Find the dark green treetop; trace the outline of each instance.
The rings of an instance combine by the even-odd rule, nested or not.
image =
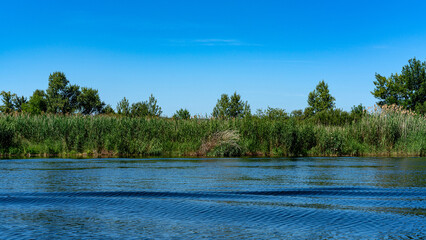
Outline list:
[[[176,111],[176,112],[173,116],[174,119],[179,119],[186,120],[191,118],[190,113],[187,109],[183,109],[181,108],[180,110]]]
[[[2,91],[0,94],[2,98],[2,103],[4,104],[0,106],[0,111],[4,113],[9,113],[14,112],[15,108],[14,103],[13,101],[16,95],[17,94],[12,94],[10,91],[6,92],[7,91]]]
[[[277,108],[273,108],[268,106],[268,107],[266,110],[258,109],[256,115],[261,118],[267,118],[271,120],[287,119],[289,117],[287,111],[286,113],[285,109]]]
[[[376,73],[375,77],[377,81],[374,81],[375,89],[371,92],[375,98],[380,99],[377,103],[379,106],[396,104],[411,110],[415,110],[421,113],[426,113],[426,60],[424,63],[414,58],[408,61],[408,64],[403,67],[400,74],[391,74],[389,78]]]
[[[25,112],[27,112],[31,114],[40,114],[47,111],[48,101],[47,103],[46,93],[42,90],[35,90],[27,103],[24,105],[23,110]]]
[[[79,106],[79,110],[82,114],[86,114],[87,115],[97,113],[95,114],[101,113],[103,108],[105,105],[105,103],[101,101],[100,96],[99,98],[98,90],[90,88],[83,87],[81,88],[81,92],[78,96],[77,99]]]
[[[329,93],[328,84],[327,84],[322,80],[317,85],[315,90],[309,93],[308,100],[309,109],[307,109],[307,111],[312,113],[313,114],[326,110],[330,110],[334,108],[335,106],[335,98]]]
[[[162,110],[160,106],[157,103],[157,99],[151,94],[149,98],[147,103],[148,107],[148,115],[152,117],[158,117],[162,114]]]
[[[230,98],[227,94],[222,94],[220,99],[218,99],[217,103],[213,110],[212,116],[216,118],[234,118],[246,116],[251,114],[250,106],[247,101],[245,102],[241,101],[241,96],[235,92],[234,93]]]
[[[107,105],[103,108],[101,113],[104,114],[112,115],[116,113],[115,112],[111,105],[109,104]]]
[[[125,96],[119,103],[118,101],[117,108],[117,114],[127,116],[129,116],[131,112],[129,101],[128,101]]]
[[[148,105],[146,101],[142,102],[137,102],[132,104],[131,107],[131,115],[134,117],[145,117],[149,115]]]
[[[78,97],[80,94],[79,86],[75,85],[70,85],[70,84],[64,73],[60,72],[55,72],[49,75],[49,81],[48,88],[46,92],[48,103],[48,112],[53,113],[72,113],[79,108]]]

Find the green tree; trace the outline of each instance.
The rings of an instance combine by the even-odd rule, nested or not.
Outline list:
[[[127,116],[129,116],[131,112],[129,101],[124,97],[117,105],[117,114]]]
[[[162,113],[162,109],[161,108],[157,103],[157,99],[151,94],[149,98],[147,103],[148,107],[148,115],[151,116],[159,117]]]
[[[366,114],[366,108],[361,104],[360,104],[357,106],[354,105],[351,109],[351,110],[350,114],[354,122],[355,120],[356,122],[363,118]]]
[[[306,111],[310,112],[313,114],[326,110],[332,110],[335,106],[335,98],[329,93],[328,84],[327,84],[322,80],[317,85],[315,90],[309,93],[308,100],[309,109],[305,110]]]
[[[78,96],[77,99],[79,105],[79,109],[82,114],[86,114],[87,115],[95,113],[101,113],[103,108],[105,105],[105,103],[101,101],[98,92],[98,90],[90,88],[82,87],[81,92]]]
[[[190,119],[190,113],[187,109],[183,109],[181,108],[180,110],[176,111],[176,112],[173,116],[174,119],[183,119],[185,120]]]
[[[131,107],[131,115],[135,117],[145,117],[149,115],[149,111],[147,102],[143,101],[145,102],[137,102],[132,104]]]
[[[234,93],[230,98],[230,101],[228,109],[228,116],[234,118],[238,117],[238,116],[242,115],[242,114],[244,110],[244,104],[241,99],[241,96],[235,92]]]
[[[222,94],[220,100],[219,98],[215,107],[214,107],[212,115],[216,118],[223,118],[228,117],[228,110],[230,102],[230,100],[227,94]]]
[[[16,96],[16,94],[12,94],[10,91],[6,92],[7,91],[2,91],[0,94],[2,98],[3,105],[0,106],[0,111],[4,113],[11,113],[15,111],[14,100],[14,99]]]
[[[47,108],[48,104],[45,92],[42,90],[35,90],[29,100],[23,107],[23,111],[26,112],[33,114],[40,114],[47,111]]]
[[[48,88],[46,92],[48,103],[48,112],[53,113],[71,113],[75,111],[79,107],[78,102],[78,97],[80,94],[79,86],[75,85],[70,85],[70,84],[64,73],[60,72],[55,72],[49,75],[49,81]]]
[[[234,118],[246,116],[251,114],[250,106],[247,101],[245,102],[241,101],[241,96],[235,92],[234,93],[230,98],[227,94],[222,94],[220,100],[219,98],[216,105],[214,108],[212,113],[213,117],[218,118]]]
[[[16,95],[15,95],[12,100],[13,102],[14,107],[17,112],[22,112],[23,110],[24,105],[27,103],[27,99],[23,96],[19,97]]]
[[[374,81],[375,89],[371,92],[373,96],[380,100],[376,103],[380,106],[396,104],[411,110],[415,110],[421,113],[426,113],[426,60],[424,63],[414,58],[408,61],[408,64],[403,67],[400,74],[391,74],[389,78],[376,73],[375,77],[377,81]]]
[[[104,114],[112,115],[116,113],[115,112],[111,105],[109,104],[107,105],[103,108],[101,113]]]

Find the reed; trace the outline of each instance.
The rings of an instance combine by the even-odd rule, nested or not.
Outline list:
[[[322,156],[403,155],[424,156],[426,151],[426,119],[424,115],[419,115],[395,106],[385,106],[372,109],[359,120],[336,125],[324,124],[307,119],[301,121],[291,117],[287,119],[273,119],[254,116],[237,119],[205,119],[193,118],[188,120],[178,119],[123,117],[102,115],[94,116],[70,115],[28,115],[22,114],[0,115],[0,152],[3,156],[10,155],[61,155],[130,156],[284,156]]]

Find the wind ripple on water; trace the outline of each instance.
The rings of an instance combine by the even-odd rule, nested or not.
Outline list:
[[[188,222],[203,222],[208,225],[222,224],[240,226],[244,224],[249,224],[257,228],[278,229],[285,231],[292,229],[305,232],[322,231],[326,229],[331,232],[335,230],[362,233],[376,232],[381,228],[397,230],[417,229],[413,232],[424,231],[425,224],[421,224],[426,210],[422,204],[426,198],[426,191],[422,189],[387,189],[365,188],[304,188],[274,191],[193,192],[151,192],[147,191],[127,192],[98,192],[18,193],[0,194],[0,209],[7,208],[14,208],[33,207],[62,210],[67,217],[67,211],[85,210],[90,209],[99,215],[110,214],[120,218],[124,216],[128,219],[148,218]],[[400,210],[393,213],[376,211],[377,206],[386,207],[386,203],[395,198],[406,203]],[[371,201],[369,207],[359,207],[358,201]]]

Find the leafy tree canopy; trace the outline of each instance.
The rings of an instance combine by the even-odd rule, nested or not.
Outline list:
[[[80,91],[79,86],[75,85],[70,85],[70,84],[64,73],[60,72],[55,72],[49,75],[49,81],[48,88],[46,92],[48,103],[48,112],[53,113],[71,113],[78,109],[79,106],[78,101],[78,96],[80,95]]]
[[[230,98],[227,94],[222,94],[215,107],[214,107],[212,115],[216,118],[234,118],[246,116],[251,114],[250,106],[247,101],[245,102],[241,101],[241,96],[235,92],[234,93]]]
[[[183,119],[185,120],[190,119],[190,113],[187,109],[183,109],[181,108],[180,110],[176,111],[176,112],[173,116],[174,119]]]
[[[148,110],[149,116],[154,117],[152,116],[158,117],[162,114],[162,110],[160,106],[157,103],[157,99],[151,94],[149,98],[147,103],[148,107]]]
[[[137,102],[132,104],[131,109],[131,115],[135,117],[145,117],[149,115],[149,111],[147,102],[145,101],[143,102]]]
[[[16,95],[17,94],[12,94],[10,91],[6,92],[7,91],[2,91],[0,94],[2,98],[2,103],[4,104],[0,106],[0,111],[4,113],[10,113],[14,111],[15,109],[13,100]]]
[[[286,119],[289,117],[287,113],[286,111],[285,113],[285,109],[278,108],[274,108],[267,106],[269,107],[265,110],[258,109],[256,115],[259,117],[264,118],[268,118],[272,120],[285,119]]]
[[[104,114],[109,114],[107,115],[115,114],[115,112],[111,105],[109,104],[107,105],[103,108],[101,113]]]
[[[403,67],[400,74],[396,73],[391,75],[389,78],[376,73],[375,77],[377,81],[374,81],[375,89],[371,92],[375,98],[380,100],[376,103],[381,106],[395,104],[411,110],[415,110],[421,113],[426,113],[426,60],[424,63],[415,58],[408,60],[408,64]]]
[[[79,105],[79,109],[82,114],[87,114],[85,115],[96,113],[101,113],[103,108],[105,105],[105,103],[101,101],[98,92],[98,90],[90,88],[82,87],[81,92],[78,96],[77,99]]]
[[[129,116],[131,112],[129,101],[124,97],[119,103],[118,101],[117,108],[117,114],[127,116]]]
[[[35,90],[27,103],[27,104],[24,105],[23,110],[25,112],[27,112],[31,114],[40,114],[47,111],[48,101],[47,103],[46,93],[42,90]]]
[[[329,93],[328,84],[327,84],[322,80],[317,85],[315,90],[309,93],[308,100],[309,109],[306,109],[305,112],[310,112],[313,114],[326,110],[330,110],[334,108],[335,106],[335,98]]]

